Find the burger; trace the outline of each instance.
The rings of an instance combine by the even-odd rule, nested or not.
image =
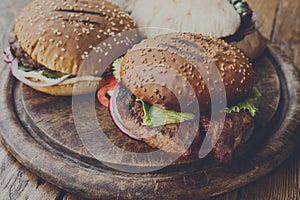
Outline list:
[[[216,39],[199,34],[180,33],[165,34],[146,39],[133,47],[123,57],[116,60],[113,65],[116,79],[118,83],[111,87],[110,97],[108,106],[112,119],[121,132],[133,139],[143,142],[155,149],[160,149],[174,155],[189,156],[198,151],[204,138],[208,138],[208,140],[213,147],[212,153],[217,160],[224,163],[231,163],[233,151],[244,142],[252,131],[254,124],[254,117],[258,110],[257,105],[261,95],[254,86],[255,82],[254,72],[248,58],[238,49],[220,39]],[[225,115],[224,122],[218,117],[211,118],[215,111],[217,116]],[[218,94],[222,93],[222,86],[225,94],[225,99]],[[101,88],[99,94],[105,95]],[[212,101],[213,92],[216,100]],[[193,142],[188,143],[192,138]]]
[[[135,28],[135,24],[128,14],[117,6],[108,1],[102,0],[79,1],[71,0],[34,0],[25,7],[20,13],[16,20],[13,32],[9,40],[10,47],[5,53],[6,62],[10,63],[13,75],[24,83],[37,90],[48,94],[66,96],[76,94],[81,94],[91,92],[103,85],[107,77],[112,76],[111,63],[118,56],[110,49],[118,49],[118,53],[123,54],[135,43],[136,37],[127,37],[125,32]],[[93,59],[89,59],[92,53]]]
[[[136,22],[139,28],[148,27],[155,27],[155,29],[146,29],[145,34],[149,37],[166,32],[169,29],[177,31],[199,33],[213,37],[222,39],[233,44],[244,52],[249,59],[254,60],[262,54],[266,44],[266,40],[257,29],[257,25],[256,14],[251,9],[247,3],[240,0],[200,0],[196,1],[192,0],[167,0],[163,1],[155,0],[151,1],[145,0],[110,0],[115,3],[116,3],[126,10]],[[162,28],[159,31],[158,27]]]

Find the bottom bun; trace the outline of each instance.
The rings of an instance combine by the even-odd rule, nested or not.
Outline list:
[[[246,35],[244,39],[238,42],[232,42],[231,44],[235,46],[244,52],[245,55],[252,61],[256,60],[263,52],[265,48],[267,43],[267,39],[263,37],[259,31],[257,30],[255,30],[255,32],[251,34],[247,35]]]
[[[41,87],[29,86],[36,90],[41,92],[56,96],[68,96],[85,94],[89,93],[94,92],[98,89],[104,86],[105,82],[102,80],[100,81],[82,81],[72,84],[64,84],[47,87]]]

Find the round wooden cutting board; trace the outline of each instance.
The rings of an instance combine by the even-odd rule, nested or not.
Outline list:
[[[78,98],[51,96],[37,92],[15,80],[10,74],[9,66],[1,75],[0,84],[0,109],[0,135],[3,143],[21,164],[44,179],[68,191],[76,193],[88,198],[155,199],[193,198],[198,199],[205,198],[226,192],[245,185],[269,172],[281,163],[292,153],[300,138],[300,88],[299,73],[289,60],[276,47],[269,45],[263,57],[254,64],[257,80],[256,86],[261,92],[263,96],[255,122],[255,129],[249,140],[242,147],[237,150],[232,165],[223,165],[213,160],[210,156],[200,159],[196,156],[186,159],[179,159],[165,167],[166,163],[164,155],[155,159],[146,156],[141,159],[137,159],[143,153],[156,152],[143,143],[129,138],[120,133],[111,120],[108,111],[100,105],[94,97],[92,102],[90,96],[82,96]],[[101,129],[109,143],[102,144],[99,140],[97,132],[81,132],[92,125],[97,124]],[[78,123],[79,118],[91,114],[90,107],[95,111],[96,122]],[[121,150],[132,153],[124,155],[117,153]],[[74,110],[78,105],[82,108],[79,113]],[[95,158],[95,148],[98,152]],[[131,173],[133,172],[148,172],[146,173]],[[102,155],[100,159],[97,155]]]

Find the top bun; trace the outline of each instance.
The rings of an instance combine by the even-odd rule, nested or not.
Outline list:
[[[195,0],[144,0],[132,1],[120,5],[127,8],[131,6],[132,10],[131,17],[135,20],[139,28],[148,27],[161,27],[162,29],[146,29],[145,32],[148,37],[163,33],[167,33],[163,29],[170,29],[172,32],[177,31],[199,33],[218,38],[225,37],[235,34],[241,23],[240,15],[236,11],[232,4],[227,0],[207,0],[203,1]]]
[[[107,56],[108,51],[96,47],[102,42],[118,33],[135,28],[135,24],[125,11],[122,10],[116,5],[104,0],[77,1],[73,0],[34,0],[21,11],[16,21],[14,32],[25,52],[31,56],[31,58],[48,69],[74,75],[78,74],[84,61],[92,50],[101,54]],[[102,63],[100,58],[98,63],[92,63],[86,73],[92,74],[97,73],[96,69],[101,65],[106,68],[108,63]],[[123,42],[114,40],[116,46],[123,44],[121,48],[126,49],[125,46],[129,46],[128,42]]]
[[[177,110],[188,110],[197,100],[201,111],[209,111],[211,103],[210,98],[210,92],[220,90],[220,82],[225,89],[227,98],[228,105],[233,104],[248,96],[252,90],[255,81],[254,76],[254,72],[248,60],[240,50],[221,40],[199,34],[185,33],[169,33],[171,34],[160,35],[153,38],[147,39],[136,45],[125,55],[121,65],[121,79],[124,85],[136,96],[144,101],[154,104],[162,106],[168,109]],[[225,99],[219,99],[220,102]]]

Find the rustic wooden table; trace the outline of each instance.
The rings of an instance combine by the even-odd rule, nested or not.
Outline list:
[[[294,62],[296,66],[300,69],[300,1],[290,0],[247,0],[252,8],[257,12],[260,26],[259,28],[263,35],[273,43],[279,46]],[[0,143],[0,199],[73,199],[82,199],[78,195],[69,193],[54,186],[39,178],[20,165]],[[258,199],[262,200],[267,199],[300,199],[300,147],[298,150],[288,159],[276,169],[272,172],[258,180],[242,188],[220,196],[212,198],[216,200],[235,199],[249,200]],[[0,48],[3,49],[7,44],[7,32],[12,29],[14,19],[17,14],[19,9],[23,7],[29,0],[1,0],[0,9]]]

